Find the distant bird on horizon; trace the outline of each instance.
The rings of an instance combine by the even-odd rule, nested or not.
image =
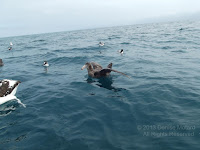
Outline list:
[[[43,65],[44,67],[48,67],[49,65],[47,61],[44,61]]]
[[[104,46],[105,44],[103,42],[99,42],[99,46]]]
[[[112,63],[111,63],[106,67],[108,68],[103,69],[102,66],[95,62],[88,62],[80,69],[82,70],[86,68],[87,68],[88,72],[88,75],[91,77],[96,78],[105,77],[110,75],[111,71],[119,73],[129,78],[130,78],[129,76],[123,73],[116,70],[113,70],[112,67]]]

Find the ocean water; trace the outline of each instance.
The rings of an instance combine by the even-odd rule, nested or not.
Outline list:
[[[165,23],[138,25],[86,30],[43,34],[14,37],[0,38],[0,57],[4,62],[4,66],[0,68],[0,79],[10,79],[19,80],[22,82],[19,87],[16,96],[26,105],[26,109],[16,101],[10,101],[0,106],[0,150],[121,150],[146,149],[150,150],[161,149],[174,149],[178,150],[189,149],[200,149],[199,141],[200,141],[200,62],[200,22],[175,22],[173,23]],[[110,76],[106,78],[95,79],[88,77],[86,70],[81,71],[81,67],[87,62],[95,61],[105,67],[112,62],[114,69],[125,73],[131,77],[130,79],[117,73],[112,72]],[[42,66],[44,59],[48,61],[50,65],[47,69]],[[13,42],[13,49],[8,51],[9,42]],[[99,41],[106,42],[102,48],[98,46]],[[120,55],[117,51],[124,48],[124,54]]]

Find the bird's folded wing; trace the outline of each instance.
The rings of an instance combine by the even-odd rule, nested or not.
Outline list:
[[[3,84],[1,80],[0,82],[1,83],[0,90],[0,97],[1,97],[5,96],[7,91],[9,87],[9,83],[7,82]]]

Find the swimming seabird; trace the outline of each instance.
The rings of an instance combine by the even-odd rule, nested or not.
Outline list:
[[[18,87],[21,82],[16,80],[12,80],[4,79],[5,80],[0,80],[0,104],[6,103],[8,101],[16,99],[17,101],[25,107],[25,105],[18,99],[17,98],[15,95]]]
[[[103,42],[99,42],[99,46],[104,46],[104,43]]]
[[[12,46],[13,46],[12,42],[10,42],[10,47],[9,45],[8,50],[12,50]]]
[[[48,67],[49,65],[47,61],[44,61],[43,65],[44,67]]]
[[[0,59],[0,66],[3,66],[4,65],[2,59]]]
[[[93,62],[88,62],[80,69],[83,70],[85,68],[87,68],[88,72],[88,75],[92,77],[97,78],[108,76],[110,75],[111,71],[119,73],[127,77],[130,77],[125,74],[116,70],[113,70],[112,67],[112,63],[111,63],[106,67],[108,68],[103,69],[102,66],[97,63]]]
[[[124,52],[122,48],[120,51],[119,49],[119,53],[123,54]]]

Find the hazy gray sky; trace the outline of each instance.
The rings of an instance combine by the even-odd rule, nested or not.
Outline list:
[[[150,20],[151,20],[153,23],[154,19],[177,16],[187,14],[200,13],[200,0],[0,0],[0,37],[41,33],[63,31],[82,29],[90,28],[103,27],[134,24],[139,23],[145,23]]]

